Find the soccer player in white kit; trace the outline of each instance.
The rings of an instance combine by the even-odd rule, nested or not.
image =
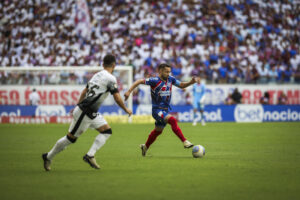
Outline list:
[[[89,151],[87,153],[83,158],[84,161],[88,163],[92,167],[96,169],[101,169],[95,158],[95,154],[105,143],[107,139],[111,136],[112,132],[111,128],[103,117],[98,111],[102,103],[110,92],[112,94],[117,104],[130,116],[132,113],[132,111],[126,107],[118,91],[117,82],[116,78],[112,74],[114,70],[116,63],[115,56],[111,55],[106,55],[103,60],[103,65],[104,69],[94,75],[87,84],[86,88],[82,92],[79,100],[77,105],[72,113],[73,118],[68,131],[68,134],[57,141],[53,148],[47,153],[41,154],[44,162],[44,167],[46,171],[51,170],[51,162],[54,156],[66,148],[69,144],[74,143],[80,135],[84,132],[90,127],[96,129],[100,134],[96,136],[95,140]]]

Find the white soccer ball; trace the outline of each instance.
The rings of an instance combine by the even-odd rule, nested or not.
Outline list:
[[[205,154],[205,148],[201,145],[195,145],[192,150],[192,154],[194,158],[200,158],[204,156]]]

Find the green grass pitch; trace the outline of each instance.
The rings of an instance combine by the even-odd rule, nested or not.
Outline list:
[[[0,200],[59,200],[72,199],[133,200],[138,199],[147,200],[224,199],[263,199],[282,199],[286,200],[299,199],[300,193],[300,123],[253,123],[247,124],[225,123],[209,123],[204,127],[199,126],[194,127],[189,123],[180,123],[179,125],[188,139],[195,144],[202,144],[206,149],[206,156],[202,158],[192,158],[191,149],[184,149],[182,144],[172,132],[169,126],[150,148],[146,157],[142,157],[138,145],[145,142],[149,133],[153,129],[153,125],[147,124],[111,124],[113,134],[106,144],[96,155],[96,159],[101,166],[100,170],[93,169],[81,159],[88,150],[98,132],[90,129],[80,137],[77,141],[55,157],[52,166],[52,171],[46,173],[42,166],[41,154],[50,150],[56,141],[67,133],[68,125],[0,125]]]

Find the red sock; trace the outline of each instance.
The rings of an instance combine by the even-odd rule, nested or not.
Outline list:
[[[157,137],[158,136],[163,132],[161,131],[156,131],[156,129],[152,130],[152,131],[149,135],[145,145],[146,145],[146,146],[148,149],[150,145],[154,142]]]
[[[186,140],[183,134],[182,133],[182,132],[177,123],[177,121],[172,115],[168,120],[168,122],[171,126],[173,131],[179,138],[183,143],[185,140]]]

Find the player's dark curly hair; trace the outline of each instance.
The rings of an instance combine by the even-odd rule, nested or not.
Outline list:
[[[103,60],[103,66],[106,67],[111,67],[113,63],[116,63],[116,59],[114,55],[110,54],[109,54],[105,56]]]
[[[163,63],[158,66],[158,70],[165,69],[163,68],[167,67],[171,68],[171,66],[165,63]]]

